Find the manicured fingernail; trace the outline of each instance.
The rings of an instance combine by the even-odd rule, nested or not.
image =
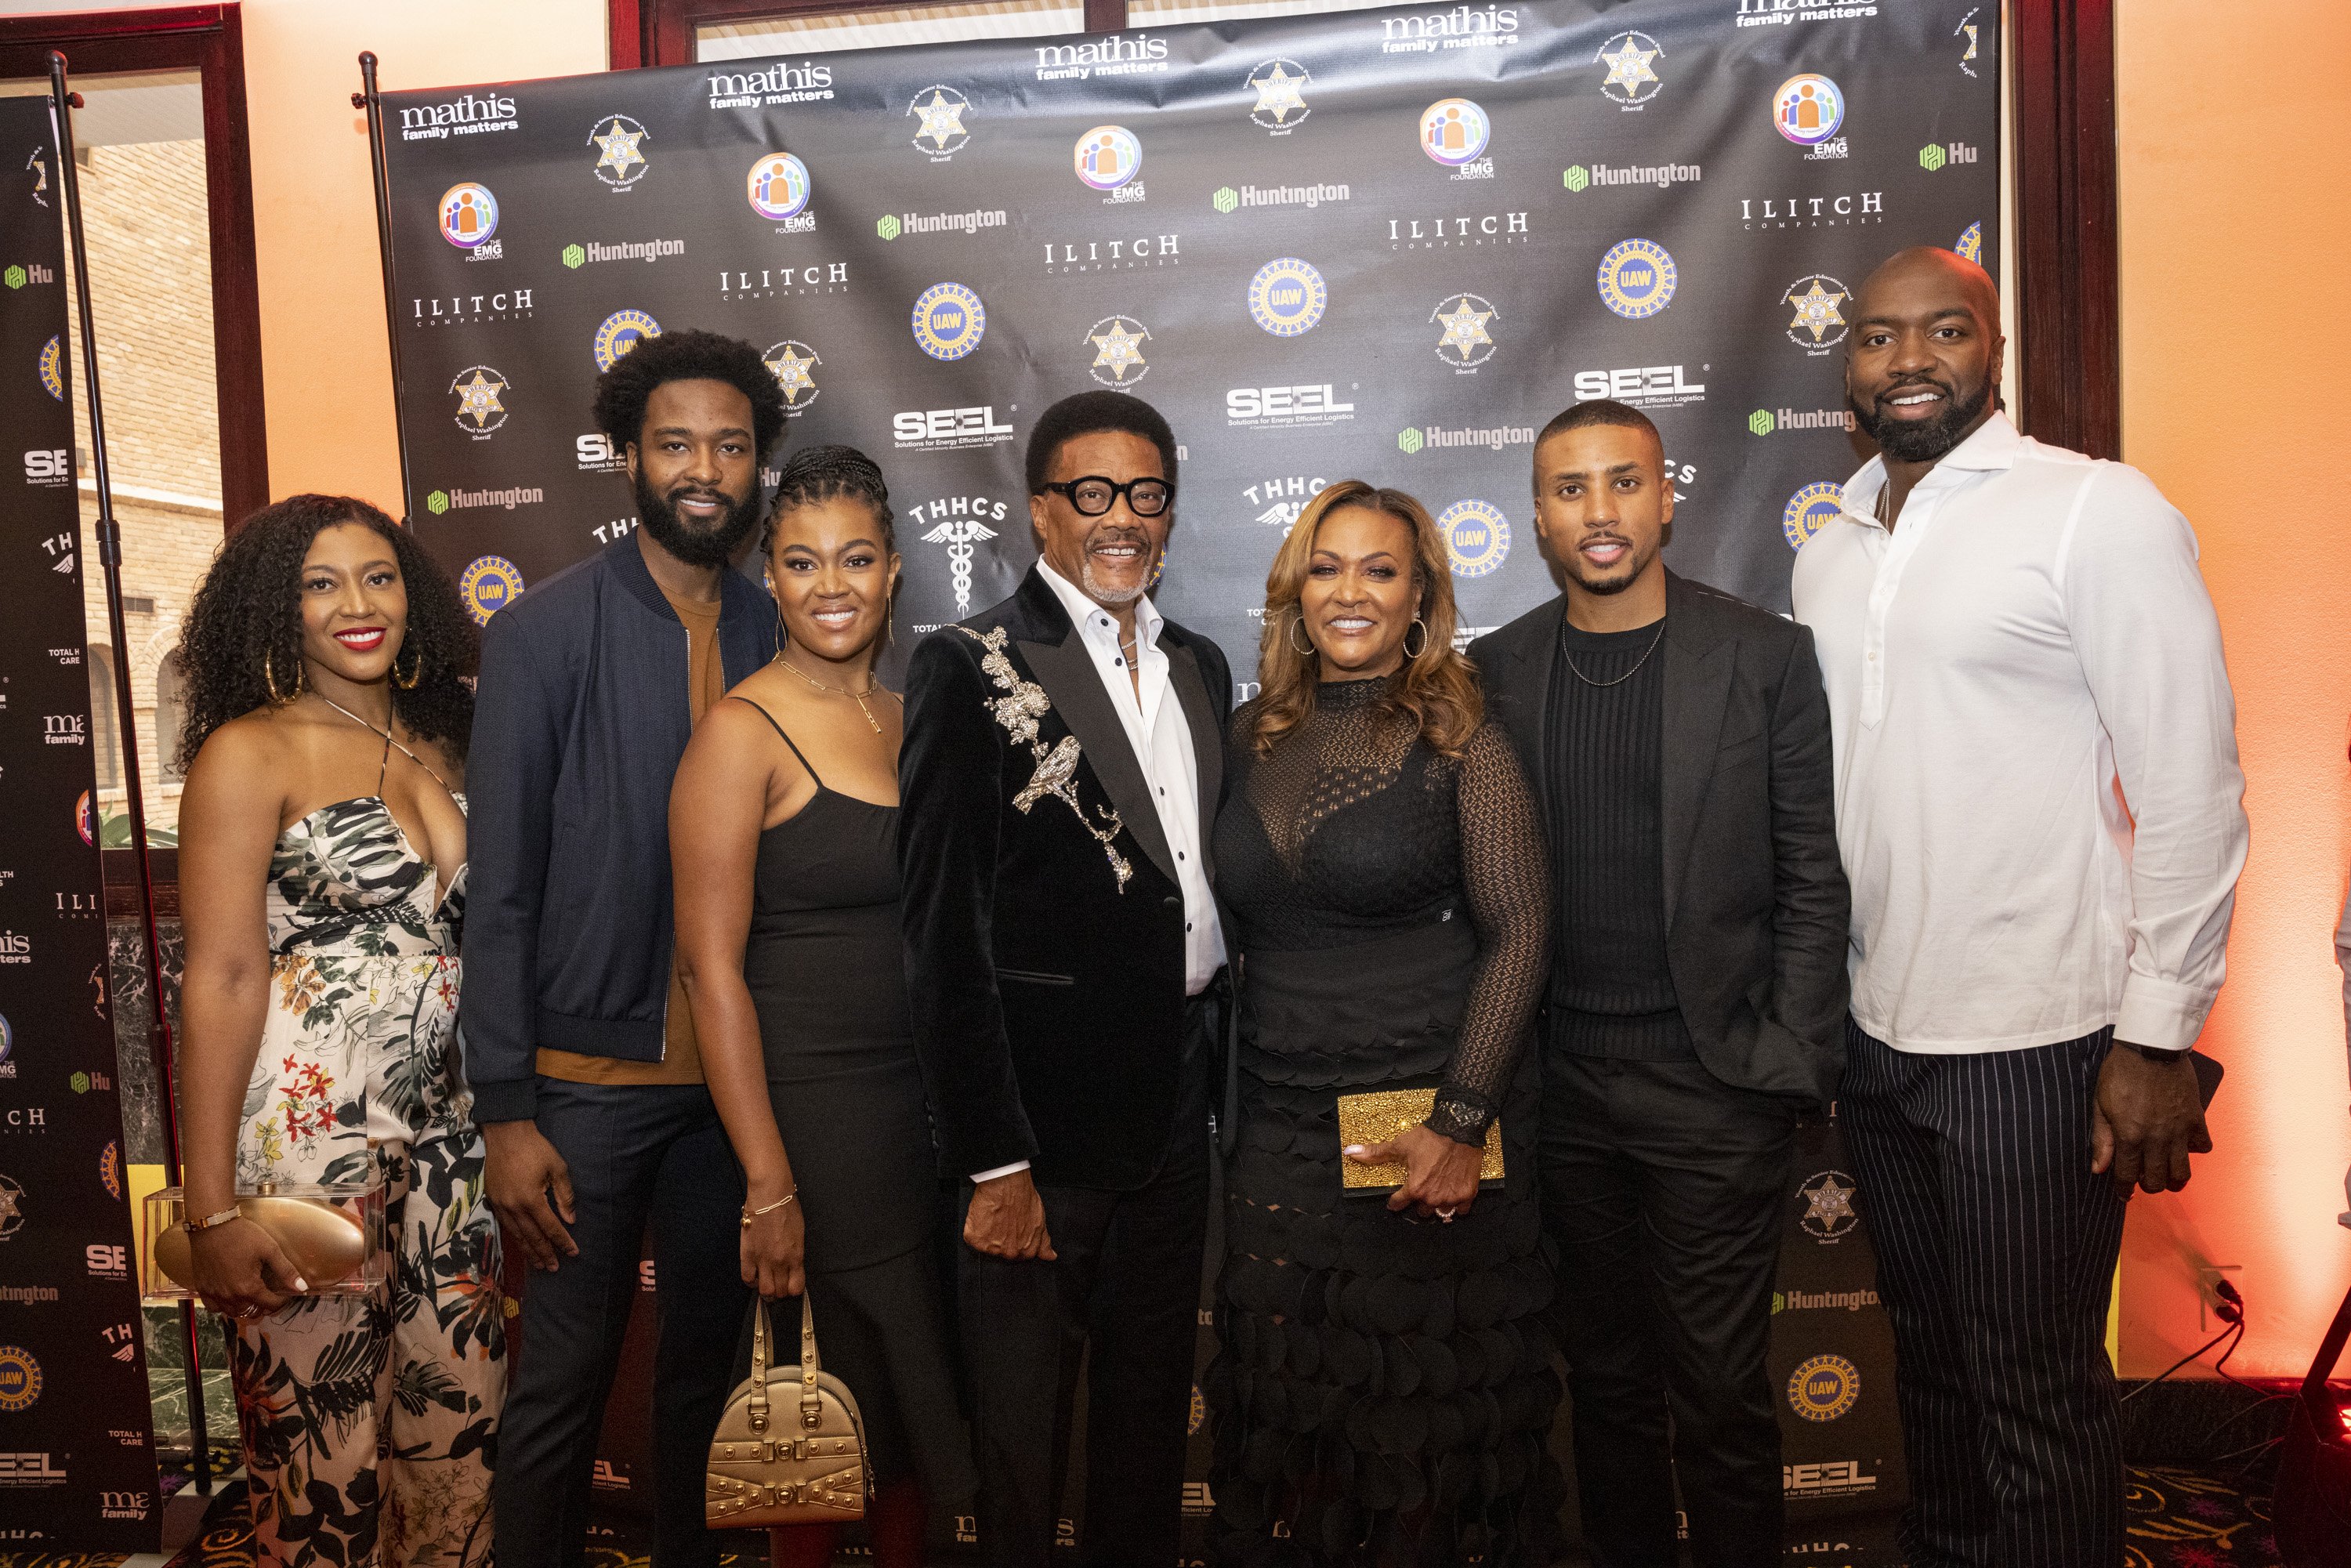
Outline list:
[[[1356,1156],[1364,1155],[1366,1151],[1364,1145],[1348,1145],[1343,1150],[1343,1154],[1349,1156]]]
[[[308,1291],[308,1288],[306,1281],[298,1277],[294,1281],[294,1289],[297,1293],[304,1293]]]

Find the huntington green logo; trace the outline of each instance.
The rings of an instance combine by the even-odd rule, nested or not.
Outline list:
[[[5,274],[0,274],[0,280],[5,280],[5,286],[12,290],[21,288],[27,282],[27,276],[23,267],[16,265],[12,265],[6,267]]]
[[[1416,427],[1408,427],[1398,434],[1397,444],[1401,451],[1407,455],[1416,455],[1423,449],[1425,440],[1423,431]]]
[[[1938,144],[1930,144],[1921,149],[1917,159],[1922,168],[1929,172],[1939,171],[1947,163],[1947,154],[1944,148]]]
[[[1579,193],[1587,188],[1590,183],[1590,174],[1583,165],[1572,166],[1563,172],[1563,183],[1568,191]]]
[[[1768,435],[1776,428],[1774,418],[1770,411],[1759,408],[1749,416],[1748,427],[1751,434],[1758,436]]]
[[[903,233],[902,222],[896,215],[885,214],[878,220],[875,226],[877,235],[885,242],[893,241]]]
[[[87,1093],[90,1087],[90,1080],[86,1071],[76,1071],[69,1078],[69,1087],[77,1095]]]
[[[1219,214],[1228,214],[1236,210],[1240,201],[1238,193],[1231,186],[1222,186],[1212,193],[1212,205]]]
[[[1784,1292],[1775,1291],[1772,1293],[1771,1312],[1774,1316],[1786,1311],[1786,1298]]]
[[[577,244],[566,246],[560,254],[560,260],[568,268],[576,269],[584,265],[587,257],[583,247]]]
[[[445,513],[449,505],[449,497],[445,492],[436,489],[428,495],[425,501],[427,510],[437,516]]]

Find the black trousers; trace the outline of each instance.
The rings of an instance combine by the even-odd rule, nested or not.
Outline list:
[[[595,1447],[635,1300],[645,1226],[652,1221],[660,1326],[651,1416],[656,1568],[716,1568],[722,1538],[703,1525],[707,1449],[729,1386],[728,1375],[751,1295],[740,1281],[738,1242],[744,1181],[707,1091],[700,1086],[603,1086],[539,1079],[536,1124],[569,1165],[578,1220],[570,1232],[580,1251],[552,1272],[532,1272],[522,1298],[523,1349],[502,1420],[494,1489],[497,1561],[507,1568],[577,1568],[584,1561]]]
[[[1545,1055],[1541,1148],[1544,1225],[1559,1253],[1555,1321],[1570,1370],[1575,1460],[1583,1528],[1594,1568],[1671,1568],[1677,1561],[1674,1487],[1677,1469],[1692,1559],[1701,1568],[1775,1568],[1782,1556],[1782,1485],[1780,1435],[1766,1353],[1780,1228],[1797,1116],[1788,1102],[1724,1085],[1699,1063],[1616,1061],[1552,1051]]]
[[[2125,1553],[2124,1480],[2116,1388],[2103,1338],[2126,1208],[2108,1176],[2092,1174],[2089,1128],[2095,1082],[2113,1031],[2043,1047],[1962,1056],[1900,1053],[1850,1026],[1842,1110],[1898,1354],[1897,1394],[1913,1499],[1900,1534],[1912,1568],[2115,1568]]]
[[[1169,1568],[1177,1562],[1209,1183],[1208,1062],[1211,1009],[1196,998],[1187,1012],[1184,1089],[1161,1167],[1146,1186],[1126,1192],[1039,1184],[1056,1260],[1005,1261],[958,1245],[959,1327],[971,1392],[980,1482],[978,1529],[983,1559],[992,1568],[1045,1568],[1054,1549],[1079,1348],[1087,1351],[1085,1514],[1079,1559],[1084,1568]]]

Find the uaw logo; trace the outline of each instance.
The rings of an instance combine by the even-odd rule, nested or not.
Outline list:
[[[1594,55],[1595,63],[1605,63],[1610,70],[1601,88],[1605,95],[1620,103],[1625,110],[1638,110],[1662,89],[1663,82],[1652,65],[1664,52],[1656,40],[1644,33],[1626,31],[1608,40]]]
[[[593,339],[593,357],[600,373],[608,370],[643,340],[660,335],[662,329],[659,323],[647,312],[634,308],[624,308],[611,314],[599,327]]]
[[[1801,1185],[1797,1194],[1806,1206],[1800,1221],[1803,1229],[1822,1244],[1835,1244],[1857,1228],[1860,1222],[1852,1202],[1856,1187],[1853,1178],[1842,1171],[1831,1170],[1817,1173]]]
[[[1810,150],[1807,156],[1814,160],[1842,159],[1850,156],[1845,140],[1836,135],[1844,117],[1845,104],[1842,92],[1831,78],[1816,73],[1802,73],[1784,81],[1774,94],[1772,108],[1774,126],[1787,141]]]
[[[1296,338],[1311,330],[1321,319],[1328,304],[1328,290],[1320,271],[1301,258],[1280,256],[1262,266],[1253,277],[1248,290],[1248,307],[1252,319],[1267,333],[1282,338]]]
[[[1474,294],[1461,293],[1447,297],[1433,310],[1428,321],[1443,329],[1434,352],[1458,373],[1472,373],[1496,353],[1498,346],[1489,330],[1489,323],[1496,319],[1499,313],[1489,301]]]
[[[1484,578],[1500,568],[1510,548],[1510,529],[1502,509],[1485,500],[1462,498],[1445,508],[1436,518],[1437,529],[1445,543],[1454,576],[1467,579]]]
[[[458,584],[461,599],[477,625],[486,625],[496,612],[513,601],[525,589],[523,575],[510,559],[498,555],[485,555],[475,559],[464,571]]]
[[[459,371],[448,390],[459,402],[454,422],[474,440],[486,440],[507,422],[507,412],[499,396],[510,384],[499,371],[486,365],[475,365]]]
[[[1072,155],[1076,175],[1090,188],[1108,193],[1105,203],[1131,203],[1144,200],[1144,186],[1135,183],[1143,157],[1141,140],[1121,126],[1108,125],[1090,129],[1076,142]]]
[[[959,283],[941,282],[925,290],[914,304],[911,319],[912,331],[921,350],[934,359],[951,361],[966,358],[978,347],[986,331],[986,312],[981,298],[971,288]]]
[[[1982,266],[1983,242],[1981,221],[1977,221],[1969,225],[1961,233],[1952,247],[1959,256],[1979,266]]]
[[[784,152],[764,155],[750,167],[747,176],[747,198],[756,214],[776,225],[779,233],[811,233],[816,227],[816,215],[806,211],[811,193],[811,180],[805,163],[794,154]]]
[[[1290,476],[1265,480],[1243,488],[1242,495],[1249,505],[1259,508],[1252,520],[1262,526],[1279,528],[1287,535],[1309,500],[1327,486],[1324,478]]]
[[[1089,370],[1092,379],[1102,385],[1119,388],[1130,387],[1147,376],[1150,368],[1140,346],[1151,337],[1147,329],[1135,318],[1121,315],[1101,319],[1085,335],[1095,352]]]
[[[39,1364],[29,1351],[16,1345],[0,1345],[0,1413],[17,1413],[32,1407],[42,1393],[43,1376]]]
[[[41,385],[55,400],[63,402],[65,396],[62,347],[60,338],[53,334],[41,348],[37,357],[37,371]]]
[[[1423,151],[1434,161],[1455,170],[1454,179],[1489,179],[1495,177],[1491,159],[1483,157],[1491,136],[1490,119],[1476,102],[1463,98],[1440,99],[1425,110],[1419,120],[1419,141]]]
[[[1794,312],[1786,328],[1788,339],[1805,350],[1808,357],[1823,357],[1846,338],[1849,327],[1838,308],[1850,298],[1850,290],[1836,278],[1823,274],[1811,274],[1800,278],[1783,294],[1783,300]]]
[[[23,1190],[20,1185],[4,1174],[0,1174],[0,1240],[5,1240],[21,1228],[25,1219],[22,1205]]]
[[[1847,1358],[1831,1354],[1813,1356],[1798,1365],[1787,1384],[1787,1399],[1798,1416],[1809,1422],[1821,1423],[1834,1421],[1848,1412],[1857,1401],[1861,1385],[1857,1367]]]
[[[1311,82],[1310,72],[1296,60],[1280,57],[1259,65],[1246,80],[1258,96],[1250,115],[1251,121],[1276,136],[1290,134],[1311,114],[1302,94]]]
[[[498,204],[488,187],[476,183],[462,183],[450,188],[440,199],[437,211],[440,232],[449,244],[466,252],[470,260],[497,259],[502,254],[502,243],[495,238],[499,214]]]
[[[651,135],[643,124],[630,116],[615,114],[600,120],[588,138],[588,143],[600,151],[593,171],[599,180],[615,190],[629,190],[649,172],[649,165],[641,146]]]
[[[821,394],[813,379],[813,371],[823,363],[820,355],[807,343],[795,340],[788,340],[770,346],[761,358],[775,378],[787,403],[788,417],[797,417]]]
[[[1677,287],[1677,270],[1672,256],[1660,245],[1644,238],[1629,238],[1614,246],[1603,256],[1597,271],[1597,287],[1602,300],[1612,312],[1627,319],[1642,319],[1656,315],[1669,306]]]
[[[119,1142],[110,1141],[100,1152],[98,1163],[98,1172],[100,1184],[113,1200],[120,1202],[123,1197],[121,1159]]]
[[[917,528],[926,522],[932,525],[918,535],[922,541],[945,546],[958,619],[970,613],[977,546],[998,537],[999,529],[990,524],[1002,525],[1009,512],[1007,503],[980,497],[958,497],[936,500],[910,508],[909,520]]]
[[[1978,7],[1968,12],[1953,30],[1953,37],[1964,40],[1964,47],[1958,62],[1960,70],[1969,77],[1975,78],[1979,74],[1976,65],[1980,54],[1979,26],[1976,19],[1981,9]]]
[[[906,112],[920,121],[911,143],[935,162],[946,162],[968,143],[971,134],[962,119],[973,108],[965,93],[939,83],[916,92]]]

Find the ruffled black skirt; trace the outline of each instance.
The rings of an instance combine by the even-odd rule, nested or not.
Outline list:
[[[1559,1396],[1541,1320],[1552,1292],[1536,1204],[1536,1088],[1530,1051],[1501,1113],[1507,1179],[1449,1225],[1389,1213],[1381,1196],[1343,1196],[1335,1100],[1342,1092],[1436,1083],[1451,1051],[1475,957],[1475,938],[1459,918],[1336,950],[1249,953],[1241,999],[1239,1139],[1226,1176],[1226,1244],[1217,1318],[1221,1350],[1210,1370],[1217,1562],[1237,1566],[1550,1563],[1563,1488],[1546,1445]]]

